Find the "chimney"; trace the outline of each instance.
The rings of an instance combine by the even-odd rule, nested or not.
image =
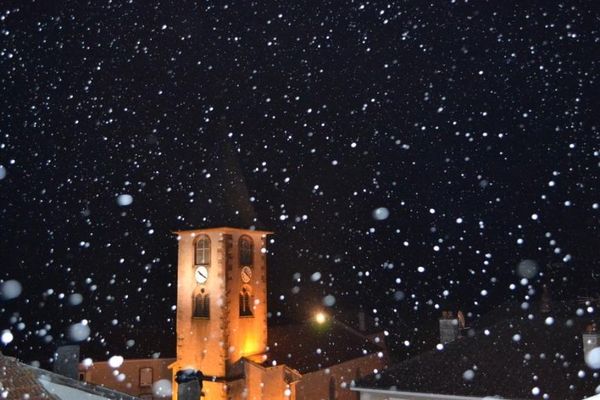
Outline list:
[[[467,329],[465,316],[461,310],[458,310],[457,314],[457,318],[459,323],[459,336],[463,336],[460,334],[465,330]]]
[[[359,331],[364,332],[366,331],[366,318],[365,313],[363,310],[359,310],[358,313],[358,327]]]
[[[598,332],[596,324],[592,323],[587,326],[585,331],[582,336],[583,338],[583,345],[584,357],[587,357],[588,353],[595,348],[600,346],[600,333]]]
[[[54,355],[53,371],[58,374],[74,379],[78,380],[78,372],[80,353],[80,349],[78,345],[64,345],[59,347],[58,347]]]
[[[440,334],[440,343],[443,344],[449,343],[455,340],[459,337],[459,320],[455,317],[451,311],[443,311],[441,319],[439,320]]]

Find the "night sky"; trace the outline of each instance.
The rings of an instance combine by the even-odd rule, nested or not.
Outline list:
[[[594,1],[553,2],[457,1],[350,2],[324,1],[302,6],[294,2],[84,1],[27,1],[1,2],[0,15],[0,280],[18,280],[23,290],[14,300],[5,287],[0,302],[0,330],[10,330],[14,340],[0,345],[4,353],[44,362],[72,323],[88,320],[91,343],[109,353],[122,352],[127,340],[144,341],[144,330],[173,340],[177,241],[171,231],[224,225],[274,230],[269,250],[269,308],[294,319],[335,298],[334,310],[360,304],[392,332],[399,323],[435,319],[443,309],[460,307],[475,316],[506,301],[538,297],[543,282],[551,287],[554,299],[594,293],[598,284],[600,132],[598,57],[600,53],[600,12]],[[517,267],[523,259],[538,266],[524,283]],[[155,343],[149,350],[168,352]]]

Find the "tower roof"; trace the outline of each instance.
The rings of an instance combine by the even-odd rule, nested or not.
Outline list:
[[[235,232],[258,233],[266,235],[270,234],[274,234],[274,232],[270,231],[256,230],[243,228],[229,227],[207,227],[209,228],[204,228],[185,230],[176,230],[171,232],[174,234],[197,233],[216,232],[230,233]]]

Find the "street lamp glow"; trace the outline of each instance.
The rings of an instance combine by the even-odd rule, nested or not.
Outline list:
[[[322,312],[318,312],[315,316],[315,321],[320,324],[322,324],[326,321],[326,317],[324,313]]]

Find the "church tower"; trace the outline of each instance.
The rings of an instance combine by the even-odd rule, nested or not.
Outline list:
[[[225,400],[245,397],[242,393],[248,390],[244,377],[243,357],[255,356],[266,352],[267,343],[266,240],[269,232],[223,227],[176,232],[179,240],[178,258],[177,293],[176,361],[171,365],[174,378],[177,371],[188,369],[199,370],[213,381],[205,381],[203,391],[207,400]],[[177,399],[177,385],[173,378],[173,399]]]

